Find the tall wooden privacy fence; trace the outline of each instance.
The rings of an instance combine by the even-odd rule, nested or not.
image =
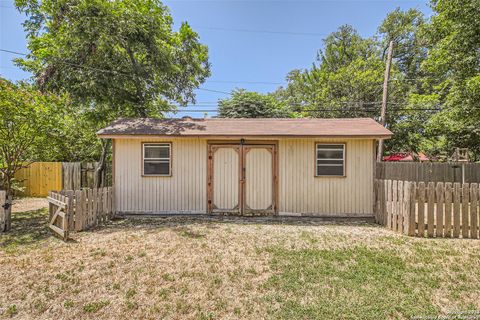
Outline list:
[[[456,183],[428,182],[430,183],[378,179],[375,183],[376,194],[375,205],[375,215],[377,222],[391,229],[411,236],[428,237],[446,237],[479,238],[479,218],[480,189],[477,183]]]
[[[91,188],[95,187],[95,170],[97,166],[97,162],[34,162],[16,173],[15,178],[23,188],[23,191],[18,193],[24,196],[42,197],[47,196],[49,191],[54,190],[78,190],[82,188]],[[109,163],[101,181],[105,182],[103,186],[111,185],[111,167]]]
[[[480,182],[480,163],[458,163],[410,162],[378,162],[376,165],[376,178],[384,180],[399,180],[421,182],[450,182],[471,183]]]
[[[83,231],[95,226],[112,218],[114,213],[113,196],[113,192],[111,187],[104,187],[106,188],[75,190],[51,191],[48,196],[50,220],[50,228],[59,235],[66,240],[70,231]]]
[[[62,189],[62,162],[35,162],[18,171],[15,175],[15,178],[23,189],[19,194],[26,196],[42,197],[47,196],[49,190],[58,190]]]

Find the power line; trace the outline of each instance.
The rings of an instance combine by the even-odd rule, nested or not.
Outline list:
[[[350,109],[303,109],[298,112],[315,112],[319,113],[326,112],[333,112],[337,113],[342,112],[364,112],[375,113],[379,110],[366,109],[356,108],[352,108]],[[443,109],[435,108],[399,108],[390,110],[394,111],[440,111]],[[220,109],[179,109],[177,110],[172,110],[169,112],[218,112]]]
[[[231,83],[236,84],[234,83],[251,84],[269,84],[278,85],[287,84],[287,82],[278,82],[260,81],[241,81],[223,80],[208,80],[208,82],[215,83]]]
[[[330,34],[324,33],[300,32],[282,31],[268,30],[250,29],[232,28],[214,27],[192,26],[193,28],[197,29],[201,29],[217,31],[228,31],[239,32],[254,33],[275,34],[290,35],[311,36],[327,36]]]
[[[198,88],[196,89],[209,92],[220,93],[230,95],[231,93],[223,91],[210,89],[204,88]]]
[[[4,49],[0,49],[0,51],[4,51],[3,52],[19,55],[26,56],[28,55],[25,53],[18,52],[10,50]]]
[[[66,61],[57,60],[56,62],[68,65],[74,67],[80,68],[106,73],[115,74],[119,74],[131,77],[132,76],[131,74],[118,71],[114,70],[109,70],[97,68],[90,67],[73,63],[65,62]],[[27,56],[27,54],[25,53],[10,50],[4,49],[0,49],[0,51],[17,55]],[[228,92],[217,90],[210,89],[206,88],[198,88],[196,89],[211,92],[220,93],[230,95],[230,93]]]

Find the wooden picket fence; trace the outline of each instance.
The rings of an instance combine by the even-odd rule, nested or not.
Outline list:
[[[440,182],[436,183],[432,182],[427,183],[395,180],[375,180],[375,218],[378,223],[388,228],[411,236],[432,237],[479,238],[479,220],[480,189],[477,183],[461,183]]]
[[[58,232],[55,228],[50,228],[65,239],[68,238],[69,231],[82,231],[93,227],[112,218],[114,214],[113,189],[110,186],[102,188],[77,190],[71,190],[53,191],[49,192],[48,200],[50,205],[49,209],[51,224],[62,229],[62,233]],[[60,207],[65,211],[65,218],[60,226],[53,217]]]

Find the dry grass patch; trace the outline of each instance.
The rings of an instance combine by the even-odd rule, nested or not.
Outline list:
[[[0,290],[0,317],[83,319],[214,319],[277,318],[302,319],[323,317],[332,318],[406,318],[415,314],[444,314],[451,310],[480,308],[479,242],[472,240],[432,240],[407,238],[373,225],[282,224],[251,222],[244,220],[222,221],[180,218],[115,221],[94,231],[74,234],[75,241],[65,243],[50,236],[45,229],[45,210],[14,215],[14,231],[0,237],[0,277],[4,280]]]

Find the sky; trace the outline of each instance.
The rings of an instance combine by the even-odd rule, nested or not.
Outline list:
[[[239,1],[227,0],[206,1],[202,0],[163,1],[170,9],[177,29],[182,21],[187,21],[198,34],[202,43],[208,45],[211,67],[211,77],[196,92],[197,103],[172,116],[179,117],[186,115],[203,118],[203,112],[196,112],[192,110],[209,110],[216,109],[218,99],[226,98],[233,89],[238,88],[267,93],[284,84],[287,73],[292,70],[309,68],[315,61],[318,50],[322,48],[322,39],[343,24],[350,24],[364,37],[372,36],[386,15],[398,7],[402,9],[415,8],[425,13],[427,17],[432,13],[427,0],[373,0],[327,1],[317,0],[305,1],[273,0],[260,1],[248,0]],[[22,23],[26,18],[13,7],[13,0],[0,0],[0,49],[22,52],[28,52]],[[15,55],[0,51],[0,76],[13,81],[28,79],[30,75],[17,68],[12,62]],[[208,114],[214,115],[215,111]]]

